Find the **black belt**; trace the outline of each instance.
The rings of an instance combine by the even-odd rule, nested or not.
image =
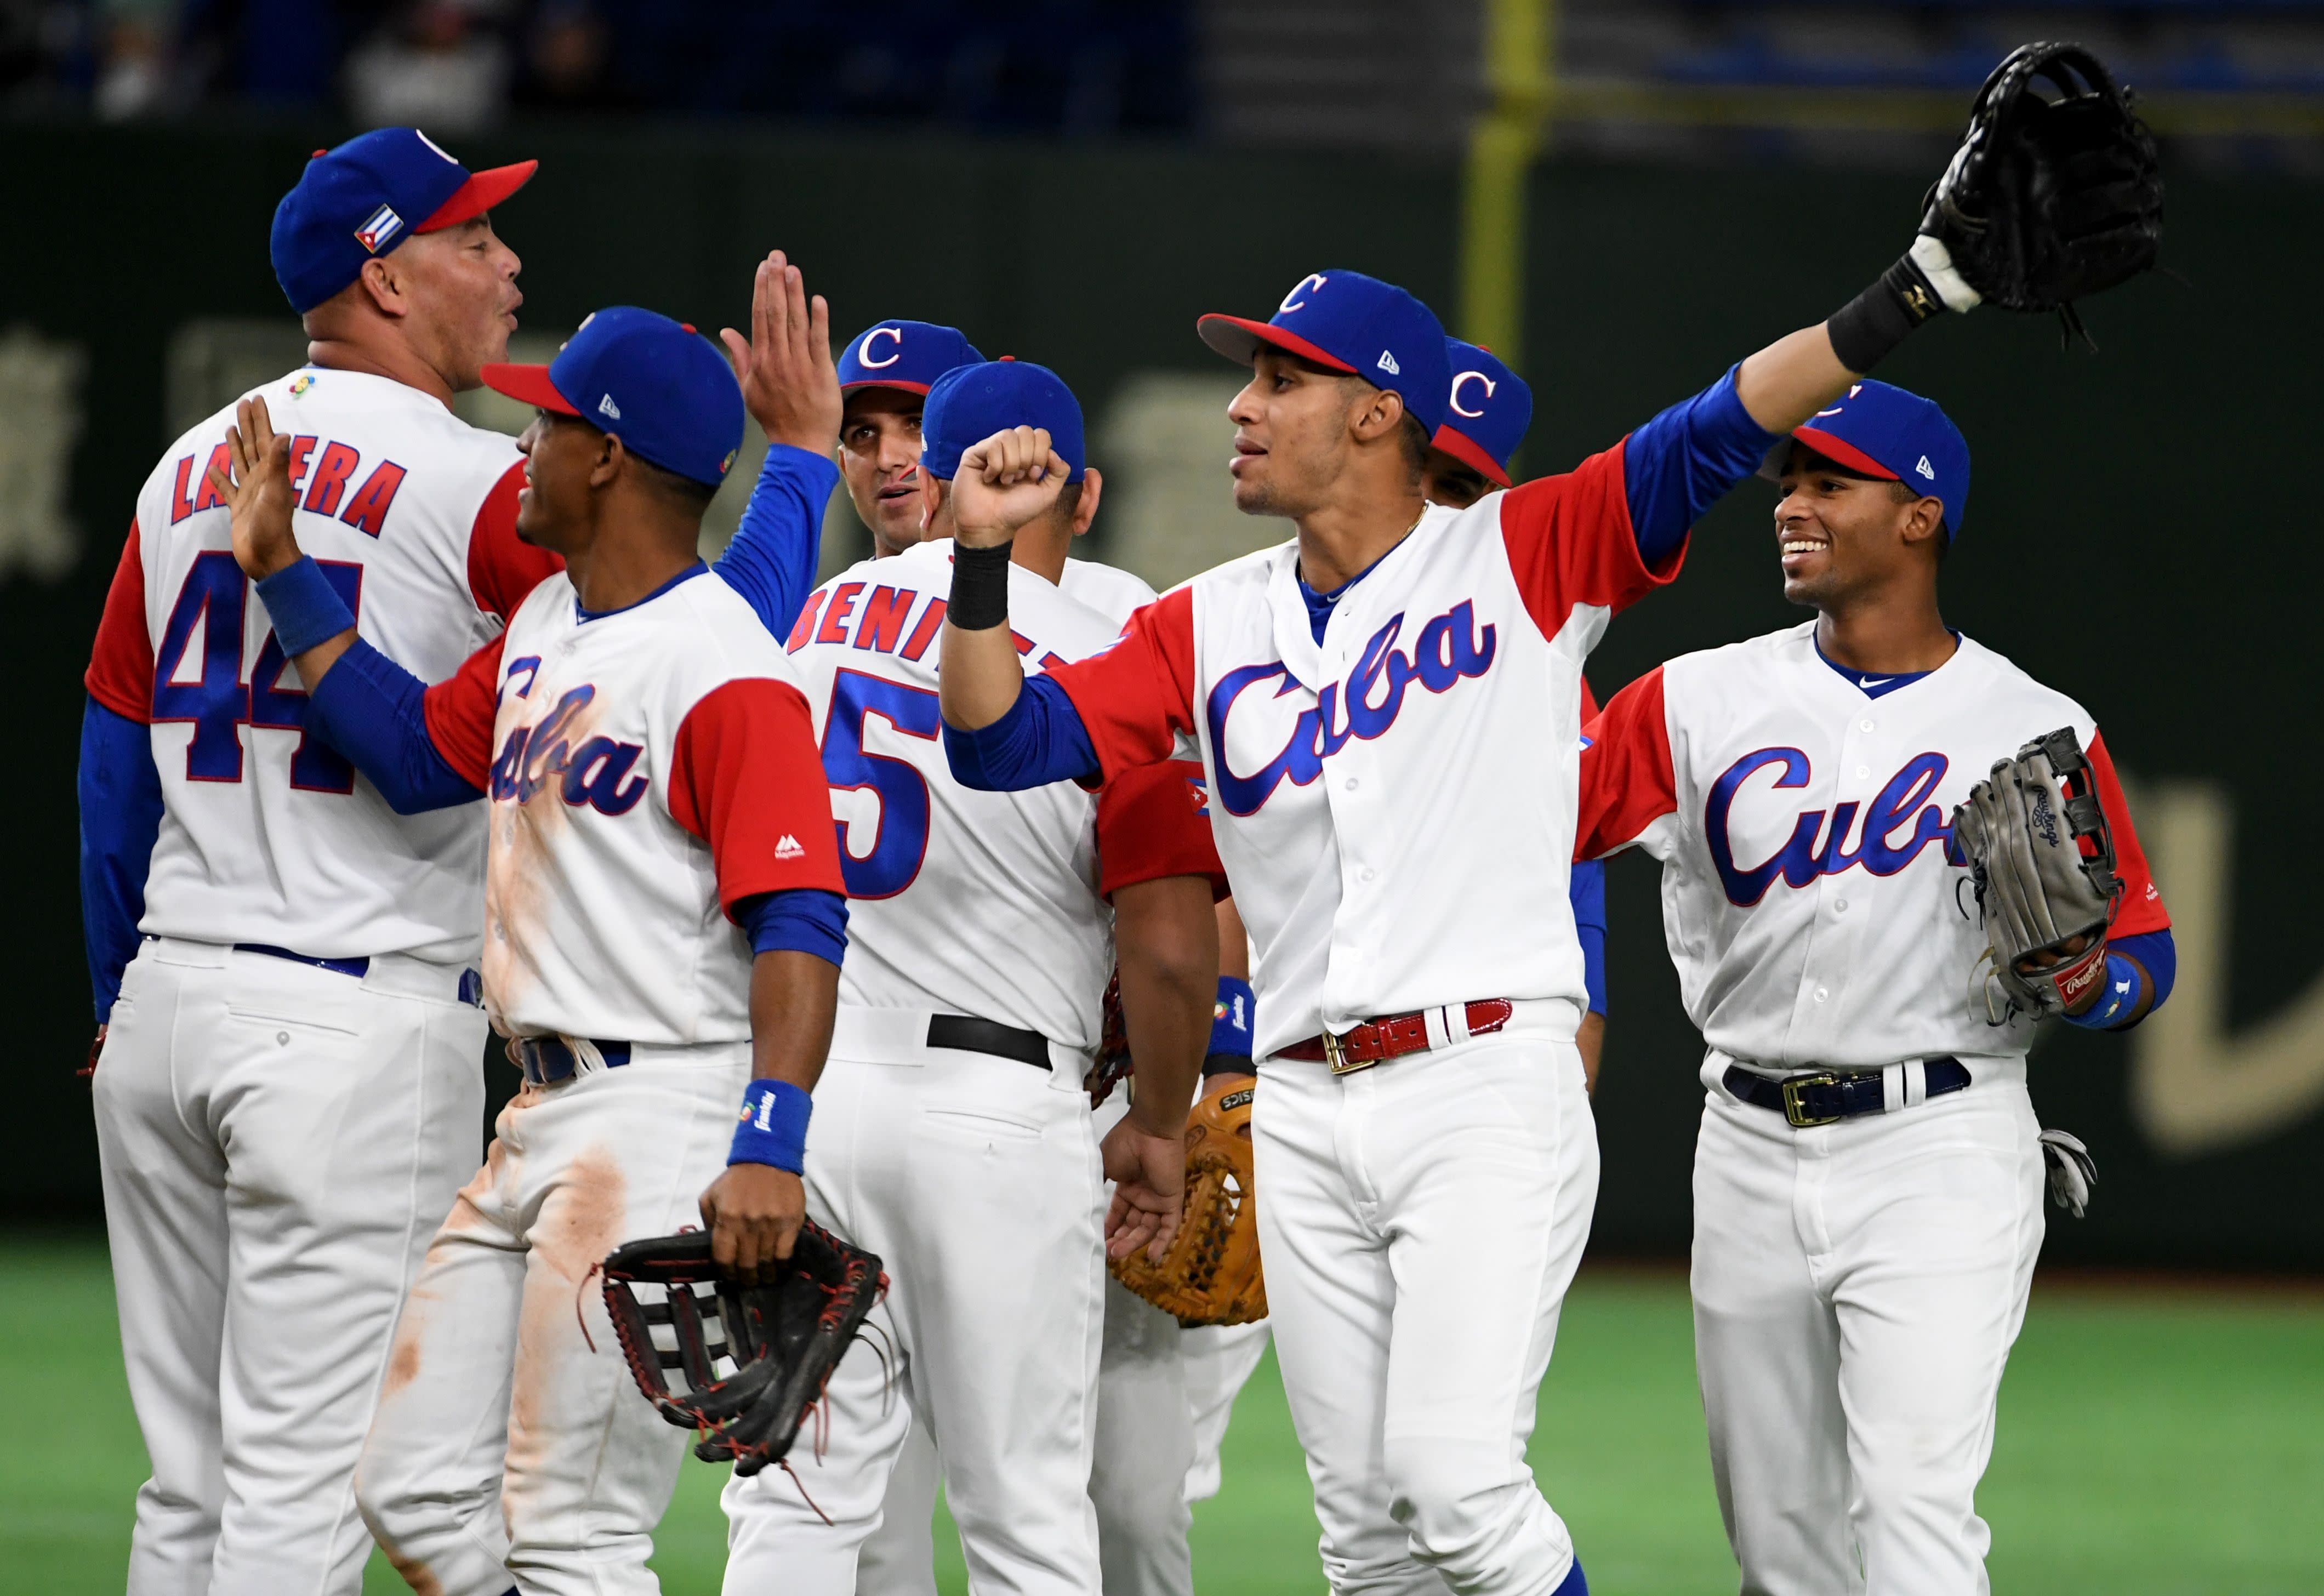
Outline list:
[[[538,1086],[559,1084],[582,1072],[582,1058],[563,1037],[549,1036],[511,1038],[507,1050],[509,1056],[520,1068],[527,1084]],[[607,1068],[625,1066],[631,1060],[632,1047],[628,1042],[591,1038],[591,1045],[595,1047]]]
[[[1017,1061],[1047,1071],[1053,1069],[1047,1042],[1039,1033],[972,1017],[936,1013],[930,1018],[926,1039],[928,1047],[976,1052]]]
[[[1793,1127],[1808,1128],[1831,1124],[1847,1118],[1886,1111],[1883,1072],[1821,1072],[1772,1079],[1730,1066],[1722,1078],[1726,1090],[1741,1101],[1782,1113]],[[1971,1083],[1970,1072],[1953,1056],[1942,1056],[1923,1059],[1927,1098],[1960,1091]]]

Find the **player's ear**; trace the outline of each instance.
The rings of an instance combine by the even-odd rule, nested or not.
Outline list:
[[[357,281],[361,292],[378,313],[392,318],[401,318],[410,313],[411,307],[406,288],[389,256],[375,256],[364,262]]]
[[[917,474],[921,505],[920,529],[924,536],[929,534],[943,508],[943,483],[928,471],[922,469]]]
[[[1351,411],[1351,429],[1359,439],[1368,443],[1391,436],[1401,427],[1405,412],[1401,395],[1386,389],[1371,389]]]
[[[1072,535],[1077,539],[1086,534],[1093,521],[1102,488],[1102,474],[1096,467],[1086,467],[1074,512],[1071,528]]]
[[[1908,545],[1924,545],[1941,549],[1944,538],[1942,500],[1924,495],[1914,502],[1908,508],[1901,531],[1903,539]]]
[[[611,486],[626,466],[631,458],[617,434],[599,433],[595,456],[591,464],[588,479],[591,488],[602,490]]]

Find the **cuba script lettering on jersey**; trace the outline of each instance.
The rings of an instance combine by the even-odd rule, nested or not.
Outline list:
[[[511,727],[491,770],[489,793],[492,799],[526,804],[554,781],[566,805],[592,807],[607,816],[621,816],[634,807],[650,786],[650,776],[632,771],[644,752],[642,745],[593,734],[574,746],[568,739],[576,720],[596,697],[595,685],[584,684],[567,690],[541,721]],[[539,659],[529,657],[512,662],[503,677],[505,683],[523,669],[538,671]],[[530,682],[516,697],[530,694]]]
[[[1786,841],[1761,863],[1747,867],[1736,863],[1732,811],[1748,781],[1773,765],[1782,769],[1771,784],[1772,790],[1805,789],[1811,784],[1812,767],[1808,755],[1797,747],[1758,749],[1738,759],[1712,782],[1705,806],[1704,831],[1709,852],[1729,900],[1741,908],[1757,904],[1778,878],[1794,890],[1807,887],[1821,876],[1836,875],[1860,865],[1874,876],[1891,876],[1906,868],[1929,844],[1950,841],[1949,811],[1930,801],[1949,769],[1946,756],[1931,752],[1914,755],[1863,805],[1863,826],[1853,849],[1847,845],[1860,807],[1858,800],[1841,800],[1831,806],[1828,828],[1824,808],[1800,810]]]
[[[1285,662],[1241,667],[1224,673],[1207,697],[1205,707],[1211,747],[1217,750],[1219,797],[1230,814],[1254,815],[1284,780],[1306,787],[1321,775],[1323,761],[1352,740],[1372,741],[1384,735],[1397,720],[1408,688],[1416,682],[1431,693],[1443,694],[1462,679],[1482,677],[1493,664],[1497,644],[1496,627],[1476,623],[1473,603],[1465,599],[1421,626],[1410,656],[1395,646],[1407,616],[1399,611],[1372,634],[1345,681],[1328,683],[1320,690],[1315,706],[1300,713],[1282,750],[1248,776],[1232,770],[1226,757],[1227,723],[1240,695],[1261,681],[1280,679],[1273,697],[1281,697],[1296,687]]]

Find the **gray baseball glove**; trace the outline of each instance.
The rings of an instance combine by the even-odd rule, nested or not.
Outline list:
[[[1995,976],[2007,1005],[1997,1013],[1987,992],[1988,1019],[2001,1024],[2012,1010],[2043,1017],[2072,1010],[2104,976],[2107,931],[2120,894],[2110,831],[2095,787],[2094,774],[2070,726],[2024,744],[2015,758],[1997,762],[1951,816],[1955,860],[1969,866]]]

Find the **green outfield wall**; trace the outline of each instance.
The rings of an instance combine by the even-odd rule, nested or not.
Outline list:
[[[2324,250],[2324,188],[2186,178],[2170,194],[2170,271],[2086,308],[2102,353],[2061,353],[2056,325],[1988,312],[1923,334],[1880,374],[1937,396],[1973,446],[1973,497],[1946,577],[1949,619],[2091,707],[2128,779],[2155,870],[2181,926],[2181,997],[2132,1038],[2057,1034],[2034,1056],[2037,1106],[2093,1145],[2103,1177],[2089,1220],[2052,1219],[2052,1260],[2226,1268],[2324,1268],[2324,853],[2314,842],[2324,575],[2314,521],[2324,303],[2305,289]],[[700,126],[646,132],[546,126],[463,146],[472,164],[538,155],[541,175],[499,218],[523,260],[528,328],[558,330],[604,303],[640,302],[710,328],[743,317],[752,261],[774,245],[793,251],[848,332],[879,316],[958,322],[984,350],[1052,364],[1081,392],[1097,438],[1125,456],[1173,428],[1178,450],[1125,470],[1114,556],[1167,576],[1176,518],[1255,543],[1288,531],[1224,518],[1226,425],[1209,397],[1223,370],[1192,335],[1202,310],[1265,315],[1302,272],[1339,264],[1388,276],[1447,306],[1456,280],[1458,168],[1389,160],[807,135]],[[203,388],[224,381],[200,328],[289,326],[264,248],[272,205],[333,126],[113,129],[14,122],[0,139],[0,643],[24,715],[4,801],[11,863],[5,926],[15,1150],[0,1163],[0,1215],[85,1217],[98,1206],[87,1084],[74,1078],[91,1026],[77,912],[74,769],[87,651],[137,485]],[[1533,180],[1526,349],[1538,407],[1525,469],[1560,470],[1775,336],[1827,313],[1895,256],[1927,179],[1759,169],[1741,144],[1731,171],[1546,164]],[[1598,1108],[1604,1159],[1597,1245],[1612,1253],[1678,1253],[1687,1242],[1699,1041],[1678,1010],[1651,864],[1623,859],[1610,872],[1612,1033]],[[1601,697],[1666,656],[1784,625],[1765,487],[1748,484],[1705,519],[1680,583],[1616,622],[1590,671]]]

